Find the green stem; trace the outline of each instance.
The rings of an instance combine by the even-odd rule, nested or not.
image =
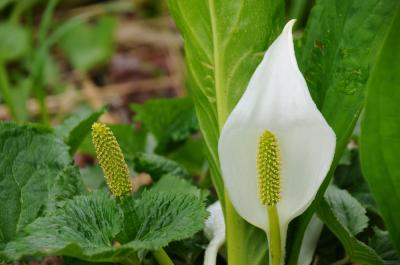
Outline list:
[[[269,250],[270,258],[270,265],[279,265],[283,264],[282,259],[281,238],[280,231],[279,218],[277,210],[276,205],[272,205],[274,206],[267,206],[269,225],[269,246],[270,252]]]
[[[17,119],[16,111],[9,86],[9,82],[8,80],[6,71],[4,67],[4,63],[0,61],[0,90],[3,97],[8,107],[9,111],[11,115],[14,119]]]
[[[165,252],[163,248],[159,248],[161,249],[152,252],[153,255],[157,261],[160,265],[174,265],[174,264],[166,252]]]
[[[227,243],[228,265],[240,265],[247,264],[246,259],[246,248],[242,244],[244,240],[248,235],[246,235],[246,222],[238,214],[234,208],[226,191],[225,194],[225,214]]]

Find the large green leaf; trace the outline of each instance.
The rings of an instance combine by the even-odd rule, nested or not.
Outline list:
[[[139,264],[138,252],[156,250],[165,246],[172,241],[179,240],[189,237],[201,229],[207,215],[203,201],[194,195],[152,191],[144,191],[139,199],[129,195],[116,200],[109,194],[105,192],[97,192],[84,196],[78,196],[66,203],[64,207],[57,210],[54,214],[39,218],[25,229],[26,235],[7,245],[3,252],[8,260],[17,260],[24,256],[32,256],[63,255],[73,257],[92,262],[125,262],[129,260],[130,264]]]
[[[219,196],[223,204],[224,198],[223,194],[224,187],[219,171],[217,148],[219,129],[223,124],[228,114],[233,108],[243,93],[252,74],[268,46],[277,35],[283,23],[283,1],[248,1],[244,0],[236,1],[225,0],[221,1],[189,1],[169,0],[168,5],[172,15],[185,41],[186,65],[190,90],[195,106],[201,130],[205,139],[212,177]]]
[[[113,247],[113,240],[122,228],[121,213],[116,203],[109,195],[104,192],[100,192],[87,196],[78,196],[52,215],[40,218],[26,228],[25,231],[28,235],[8,244],[4,251],[9,260],[17,260],[26,255],[65,255],[93,261],[114,261],[112,253],[118,248]],[[129,252],[125,251],[126,256],[129,257]]]
[[[299,43],[298,58],[300,69],[304,75],[314,100],[328,122],[335,132],[337,139],[336,153],[331,170],[318,193],[315,202],[297,222],[299,229],[295,234],[294,247],[289,247],[289,252],[292,256],[288,264],[297,264],[297,256],[305,229],[314,212],[317,201],[321,200],[333,174],[335,168],[347,143],[364,104],[367,83],[371,69],[377,59],[377,53],[382,46],[384,37],[390,26],[390,22],[394,15],[396,9],[400,2],[396,0],[318,0],[311,13],[304,37]]]
[[[150,250],[156,250],[167,245],[172,241],[182,240],[191,236],[202,229],[207,215],[203,199],[195,195],[188,193],[153,191],[151,190],[142,192],[140,199],[131,201],[131,202],[122,206],[124,214],[124,221],[125,225],[124,230],[125,234],[130,242],[126,244],[137,249]]]
[[[366,87],[371,68],[376,61],[377,51],[381,48],[385,34],[388,30],[396,6],[398,6],[398,0],[319,0],[313,9],[304,36],[301,41],[298,58],[300,69],[304,75],[314,100],[328,122],[335,131],[337,138],[337,150],[341,153],[348,140],[364,103]]]
[[[262,264],[267,262],[264,255],[266,251],[265,247],[254,252],[251,246],[267,246],[265,238],[252,236],[264,233],[249,225],[237,215],[229,202],[225,202],[224,185],[220,173],[217,148],[219,133],[228,115],[242,95],[252,74],[267,48],[278,34],[283,26],[284,10],[284,0],[253,1],[241,0],[234,1],[228,0],[215,1],[215,0],[192,1],[169,0],[167,2],[172,15],[184,39],[185,45],[186,66],[190,91],[194,102],[201,131],[205,140],[206,148],[212,179],[222,205],[226,209],[228,237],[228,256],[231,256],[230,264],[260,264],[256,257],[263,256]],[[251,233],[254,229],[257,233]]]
[[[400,55],[399,51],[400,43],[399,33],[400,21],[400,6],[397,10],[397,14],[391,25],[391,30],[386,37],[385,44],[380,51],[379,59],[375,67],[370,81],[368,87],[368,95],[364,118],[362,125],[361,140],[361,159],[363,172],[377,202],[378,207],[396,247],[398,253],[400,253],[400,214],[399,210],[400,200],[400,168],[398,159],[400,152],[400,124],[399,120],[400,106]]]
[[[364,230],[368,225],[369,218],[366,215],[366,211],[364,207],[353,197],[345,190],[340,189],[335,186],[331,186],[327,191],[325,195],[327,203],[338,220],[342,224],[355,236]]]
[[[157,152],[163,153],[188,139],[194,132],[198,131],[198,124],[193,104],[190,98],[176,98],[172,99],[156,99],[150,100],[141,105],[137,104],[132,104],[131,107],[136,114],[134,120],[142,123],[144,127],[154,135],[157,140]]]
[[[327,200],[328,199],[323,199],[318,202],[318,208],[317,213],[319,217],[335,235],[341,242],[346,250],[346,254],[352,262],[357,262],[366,265],[385,265],[382,259],[377,255],[373,249],[369,247],[365,244],[357,239],[352,233],[340,220],[335,214]]]
[[[64,198],[69,198],[76,194],[80,193],[81,189],[77,186],[81,178],[74,167],[70,167],[71,159],[68,153],[68,147],[53,135],[43,130],[29,126],[18,126],[12,123],[0,123],[0,200],[3,204],[0,208],[0,237],[3,243],[13,240],[16,236],[24,227],[46,211],[57,207]]]

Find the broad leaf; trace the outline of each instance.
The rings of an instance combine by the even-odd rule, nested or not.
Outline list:
[[[131,241],[126,245],[141,250],[156,250],[167,245],[170,242],[184,239],[189,237],[202,229],[205,220],[207,216],[203,199],[189,193],[185,193],[154,191],[143,191],[140,199],[136,200],[129,198],[127,204],[125,200],[122,207],[124,214],[125,229],[124,227],[125,236]]]
[[[337,141],[335,157],[330,172],[321,187],[314,203],[296,222],[300,230],[296,231],[294,239],[294,246],[290,247],[288,253],[291,253],[290,265],[297,264],[297,257],[303,235],[308,223],[312,216],[318,201],[322,199],[333,175],[334,170],[353,130],[354,126],[363,107],[366,93],[366,86],[372,66],[376,63],[377,52],[381,49],[385,36],[388,31],[391,21],[400,2],[396,0],[318,0],[310,15],[304,35],[298,46],[298,58],[300,69],[304,75],[314,100],[327,121],[336,133]]]
[[[142,153],[137,153],[134,160],[134,168],[136,172],[140,173],[144,172],[150,174],[154,181],[158,181],[163,175],[171,175],[178,176],[183,178],[190,179],[191,177],[188,171],[176,162],[174,161],[158,155]]]
[[[361,241],[357,240],[350,230],[349,231],[345,225],[343,225],[332,210],[329,203],[324,199],[319,202],[317,213],[319,217],[331,231],[341,242],[345,249],[347,255],[352,262],[357,262],[366,265],[386,265],[383,261],[376,253],[373,249],[369,247]]]
[[[400,194],[400,168],[398,159],[400,151],[400,125],[399,121],[400,101],[400,78],[399,74],[400,68],[399,62],[400,58],[399,49],[400,42],[398,31],[400,24],[400,6],[397,10],[397,14],[391,25],[391,30],[385,39],[385,44],[381,50],[379,59],[375,67],[370,81],[368,87],[368,95],[364,118],[362,125],[361,140],[361,159],[363,172],[371,190],[375,197],[379,209],[391,236],[393,240],[398,253],[400,253],[400,214],[399,210]]]
[[[334,186],[330,186],[325,195],[326,201],[329,205],[332,211],[340,223],[344,226],[355,236],[364,230],[368,225],[368,219],[365,208],[354,198],[345,190],[342,190]]]
[[[284,16],[284,1],[268,0],[264,1],[230,0],[214,1],[192,1],[168,0],[167,2],[172,15],[184,39],[186,66],[190,91],[195,106],[200,128],[205,141],[211,176],[220,201],[224,208],[225,202],[224,185],[220,173],[217,148],[220,129],[223,125],[228,115],[242,95],[253,72],[263,56],[264,52],[281,30]],[[228,219],[232,219],[228,224],[228,240],[231,235],[236,236],[228,247],[228,253],[234,255],[228,263],[237,264],[260,264],[257,257],[265,255],[266,249],[252,251],[251,247],[255,244],[266,246],[265,238],[256,237],[263,232],[250,226],[236,214],[229,204],[230,209]],[[265,264],[265,257],[261,264]],[[233,228],[230,224],[235,224]],[[252,233],[253,229],[257,233]]]
[[[64,207],[59,209],[53,214],[38,219],[25,229],[26,236],[21,237],[7,245],[3,252],[8,260],[16,260],[28,255],[63,255],[73,257],[92,262],[123,262],[127,260],[134,264],[138,264],[138,252],[156,250],[167,245],[171,241],[180,240],[191,236],[202,228],[207,214],[202,200],[190,194],[144,191],[139,199],[129,195],[116,201],[110,194],[103,192],[98,192],[85,196],[78,196],[66,203]]]
[[[12,123],[0,123],[0,200],[3,204],[0,208],[0,232],[3,243],[11,241],[24,227],[46,211],[56,207],[62,199],[71,197],[80,192],[79,181],[79,174],[69,165],[72,161],[68,153],[68,147],[64,144],[55,136],[43,130],[29,126],[18,126]]]
[[[219,133],[227,116],[242,95],[252,74],[268,46],[278,34],[283,24],[283,1],[200,1],[188,1],[168,0],[168,5],[172,15],[185,41],[186,66],[189,79],[189,85],[196,109],[200,127],[206,142],[208,157],[213,180],[221,201],[224,206],[223,183],[219,172],[217,148]]]
[[[92,124],[97,121],[97,120],[106,110],[104,107],[96,111],[91,111],[87,110],[81,111],[72,116],[66,120],[60,125],[55,129],[55,134],[65,141],[65,143],[70,146],[70,153],[73,154],[85,138],[86,135],[90,132]]]
[[[65,255],[79,258],[90,261],[115,261],[122,260],[121,256],[117,256],[112,252],[120,252],[117,247],[113,247],[113,240],[122,228],[121,213],[115,201],[106,192],[100,192],[87,196],[78,196],[52,215],[40,218],[25,229],[28,236],[17,239],[15,242],[8,244],[4,251],[9,260],[17,260],[26,255],[40,255],[44,256],[55,255]],[[129,252],[125,250],[126,257],[134,256],[134,251]]]
[[[54,211],[55,209],[63,207],[66,201],[72,198],[76,195],[85,193],[86,189],[81,177],[79,170],[77,167],[71,165],[65,167],[56,177],[54,184],[49,190],[49,201],[47,207],[48,212]]]
[[[150,100],[141,105],[137,104],[130,105],[132,109],[136,114],[134,118],[136,122],[141,122],[146,129],[154,135],[158,142],[156,152],[165,153],[166,151],[188,139],[192,133],[198,131],[198,125],[194,108],[192,101],[188,98],[175,98],[173,99],[156,99]]]

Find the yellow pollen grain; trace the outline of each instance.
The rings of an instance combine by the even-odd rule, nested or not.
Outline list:
[[[118,197],[131,192],[132,188],[130,180],[128,168],[124,158],[123,154],[119,145],[115,137],[110,129],[105,124],[99,123],[94,123],[92,126],[92,138],[96,153],[99,164],[103,170],[109,188],[114,196]]]
[[[263,205],[272,206],[279,202],[281,193],[281,176],[280,153],[279,147],[277,139],[274,134],[267,130],[262,133],[262,134],[259,138],[256,161],[257,165],[257,176],[258,180],[257,184],[258,188],[258,196],[260,200]]]

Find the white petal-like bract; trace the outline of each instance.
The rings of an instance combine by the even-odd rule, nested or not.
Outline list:
[[[210,215],[205,222],[204,232],[206,236],[210,241],[205,252],[204,265],[215,265],[219,248],[223,245],[226,239],[225,227],[225,223],[221,205],[219,200],[208,207],[207,209]]]

